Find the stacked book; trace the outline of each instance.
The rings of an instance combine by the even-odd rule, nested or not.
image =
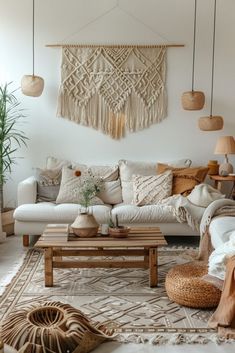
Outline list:
[[[69,225],[67,224],[48,224],[45,229],[43,233],[41,238],[42,240],[51,241],[67,241],[68,239],[69,229]]]

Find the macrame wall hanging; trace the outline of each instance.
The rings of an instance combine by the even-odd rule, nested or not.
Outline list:
[[[152,124],[157,123],[165,118],[167,112],[166,89],[166,53],[168,47],[183,47],[183,44],[149,45],[98,45],[48,44],[47,47],[62,47],[61,84],[58,101],[57,115],[73,121],[99,130],[115,139],[123,138],[126,132],[134,132],[148,127]],[[164,40],[168,41],[151,27],[126,9],[116,0],[116,4],[81,27],[73,34],[77,34],[90,25],[98,21],[112,12],[118,10]]]
[[[165,83],[166,69],[166,46],[160,46],[82,46],[67,46],[62,48],[62,61],[61,84],[58,102],[58,115],[73,121],[99,130],[115,139],[123,137],[127,131],[134,132],[159,122],[166,117],[166,87]]]

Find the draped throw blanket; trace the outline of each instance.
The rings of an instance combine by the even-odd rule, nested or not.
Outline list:
[[[99,130],[115,139],[123,138],[127,131],[134,132],[148,127],[152,124],[157,123],[166,117],[166,89],[165,85],[166,63],[166,47],[118,46],[65,46],[62,50],[61,84],[58,101],[57,115],[68,119],[80,124]]]

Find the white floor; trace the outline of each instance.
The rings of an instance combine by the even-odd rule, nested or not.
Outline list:
[[[150,344],[121,344],[113,342],[108,342],[110,343],[105,343],[92,352],[97,353],[166,353],[164,352],[171,353],[231,353],[235,352],[235,344],[223,344],[219,346],[215,344],[199,345],[186,345],[172,346],[168,345],[162,346],[154,346]],[[13,272],[16,267],[19,266],[20,260],[27,249],[22,248],[22,242],[20,238],[15,236],[10,236],[12,237],[8,237],[5,243],[0,244],[0,293],[3,289],[4,285],[4,280],[7,274],[12,271]]]

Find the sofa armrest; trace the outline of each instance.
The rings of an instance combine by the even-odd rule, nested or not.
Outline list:
[[[18,184],[18,189],[17,193],[18,205],[19,206],[23,204],[32,204],[36,203],[37,195],[37,182],[35,177],[33,176],[30,177],[24,180]]]

